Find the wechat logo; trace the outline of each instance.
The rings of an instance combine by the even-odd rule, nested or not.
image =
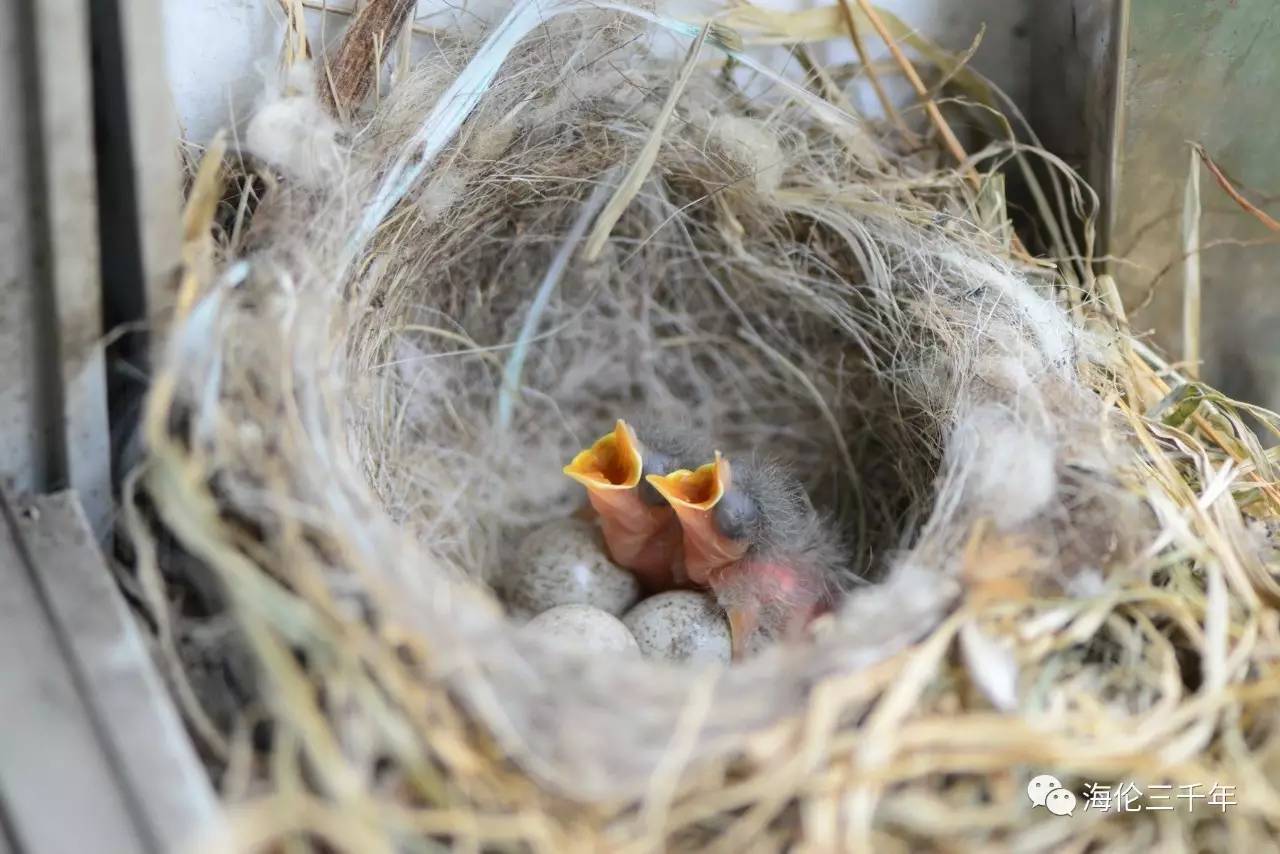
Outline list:
[[[1034,807],[1044,806],[1052,814],[1060,816],[1073,814],[1076,807],[1076,797],[1074,793],[1062,787],[1061,782],[1052,775],[1042,774],[1033,778],[1027,785],[1027,793]]]

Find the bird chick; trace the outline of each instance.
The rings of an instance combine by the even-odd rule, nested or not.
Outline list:
[[[665,591],[686,582],[682,559],[682,531],[674,512],[659,492],[645,478],[650,475],[663,475],[695,465],[709,456],[709,446],[690,430],[641,421],[637,429],[620,418],[613,430],[576,455],[563,472],[586,487],[591,506],[598,515],[608,554],[615,563],[633,572],[648,592]]]
[[[811,503],[801,483],[782,466],[769,462],[745,461],[733,465],[717,452],[713,462],[701,466],[646,478],[674,509],[682,529],[684,567],[691,582],[711,588],[729,618],[734,659],[740,659],[756,630],[763,629],[772,637],[794,637],[816,616],[835,604],[851,565],[842,542]]]

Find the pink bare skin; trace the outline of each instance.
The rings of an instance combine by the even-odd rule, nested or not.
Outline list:
[[[683,530],[684,562],[690,581],[713,590],[729,618],[735,660],[741,659],[752,636],[763,627],[774,637],[796,638],[814,617],[831,608],[839,595],[841,579],[848,575],[848,560],[839,540],[816,513],[798,482],[780,466],[747,462],[735,468],[717,453],[714,461],[693,469],[647,478],[671,505]]]

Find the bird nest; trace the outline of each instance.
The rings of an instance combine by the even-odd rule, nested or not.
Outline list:
[[[1275,829],[1277,581],[1269,525],[1278,508],[1272,463],[1252,432],[1277,420],[1187,381],[1129,332],[1113,286],[1074,251],[1069,212],[1089,214],[1088,193],[1069,176],[1035,168],[1033,151],[1011,140],[963,162],[897,128],[855,117],[843,93],[850,70],[812,67],[803,81],[772,72],[737,42],[818,38],[817,23],[737,6],[725,25],[699,29],[641,7],[524,4],[481,39],[447,37],[357,118],[334,119],[313,92],[304,50],[248,129],[247,159],[227,160],[215,141],[190,185],[184,276],[144,419],[148,459],[129,486],[137,572],[175,691],[231,808],[227,844],[238,850],[292,840],[357,851],[457,847],[785,849],[801,841],[811,850],[1073,845],[1261,844]],[[674,666],[638,658],[590,656],[524,636],[489,590],[528,528],[575,512],[583,497],[560,468],[623,413],[679,417],[726,447],[763,449],[786,463],[848,541],[858,585],[799,642],[776,645],[737,665]],[[1091,787],[1234,785],[1234,806],[1053,814],[1027,800],[1027,781],[1045,773],[1085,803]],[[1062,262],[1035,261],[1012,232],[996,165],[1022,169]],[[222,619],[230,628],[204,650],[219,680],[187,654]],[[164,586],[202,589],[178,609]],[[944,66],[954,85],[976,78]]]

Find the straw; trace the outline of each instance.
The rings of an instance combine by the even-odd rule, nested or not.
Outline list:
[[[1269,771],[1280,734],[1280,673],[1276,666],[1280,507],[1274,456],[1253,432],[1280,437],[1280,417],[1200,384],[1132,331],[1112,280],[1086,276],[1091,246],[1071,252],[1072,216],[1089,216],[1089,194],[1059,161],[1012,136],[969,158],[947,148],[905,152],[897,129],[851,115],[839,70],[779,71],[744,45],[850,38],[847,13],[834,6],[787,14],[736,3],[710,25],[631,5],[540,4],[525,0],[479,38],[452,30],[378,96],[353,107],[340,128],[294,121],[287,144],[228,161],[213,149],[190,185],[180,306],[157,362],[143,427],[148,455],[124,514],[143,600],[186,717],[224,788],[229,826],[201,850],[348,848],[375,850],[1090,850],[1144,848],[1172,839],[1196,849],[1265,850],[1280,819],[1280,795]],[[579,512],[583,497],[560,467],[616,419],[637,412],[703,432],[732,459],[754,455],[792,471],[824,521],[848,539],[836,605],[794,642],[775,642],[736,666],[683,666],[581,653],[529,637],[495,591],[525,566],[524,534]],[[1050,773],[1085,802],[1090,787],[1233,786],[1235,804],[1166,812],[1081,810],[1064,819],[1030,806],[1026,783]],[[1033,214],[1070,267],[1021,258],[996,181],[975,194],[967,176],[983,164],[1036,157],[1051,167]],[[920,56],[897,67],[972,94],[986,84],[878,10],[851,9],[857,21]],[[260,205],[219,204],[225,177],[247,182],[246,163],[271,178]],[[267,96],[259,114],[325,115],[304,87]],[[319,173],[298,157],[319,144],[341,156]],[[219,627],[217,652],[192,650]]]

